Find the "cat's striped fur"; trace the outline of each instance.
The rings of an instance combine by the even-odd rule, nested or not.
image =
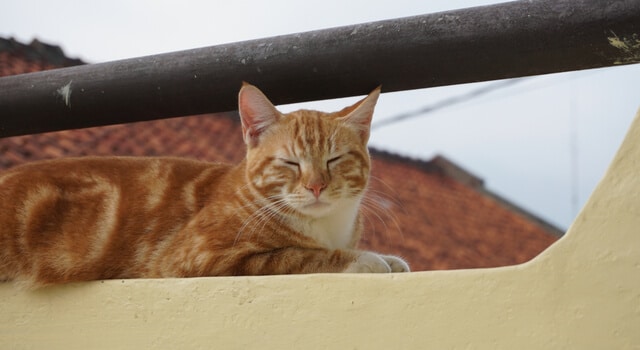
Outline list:
[[[239,108],[247,151],[246,158],[236,166],[173,158],[96,157],[51,160],[19,166],[0,175],[0,280],[15,280],[34,286],[101,279],[244,275],[326,272],[397,272],[410,270],[401,258],[355,250],[362,228],[360,203],[368,182],[370,161],[366,146],[372,113],[379,93],[377,89],[360,102],[339,112],[327,113],[305,110],[281,114],[255,86],[244,84],[239,95]]]

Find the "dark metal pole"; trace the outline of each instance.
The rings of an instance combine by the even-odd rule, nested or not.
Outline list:
[[[117,61],[0,78],[0,137],[58,130],[232,110],[236,109],[236,95],[242,80],[256,84],[277,104],[365,94],[380,83],[386,92],[633,63],[640,62],[640,0],[541,0],[514,2],[356,25]]]

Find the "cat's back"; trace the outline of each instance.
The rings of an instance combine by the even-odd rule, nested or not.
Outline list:
[[[152,242],[178,230],[216,195],[223,177],[227,176],[233,167],[229,165],[176,158],[148,157],[84,157],[44,161],[25,164],[0,173],[0,279],[13,279],[25,274],[41,282],[60,280],[64,276],[70,279],[92,279],[111,276],[101,269],[93,269],[97,275],[84,276],[76,267],[88,264],[108,265],[115,275],[126,275],[124,266],[136,259],[136,244],[141,247],[140,236]],[[117,267],[115,263],[103,264],[112,253],[123,266]],[[54,274],[46,269],[56,269]]]
[[[183,196],[189,202],[200,200],[214,190],[222,177],[233,168],[228,164],[204,162],[190,159],[165,157],[80,157],[78,158],[65,158],[29,163],[12,168],[0,174],[0,208],[5,207],[4,213],[10,207],[16,208],[45,197],[59,197],[72,198],[76,203],[93,198],[98,195],[124,197],[136,199],[142,202],[160,202],[161,198]],[[155,203],[146,203],[147,207]]]
[[[128,179],[148,181],[153,179],[166,178],[170,180],[185,181],[206,171],[222,174],[230,169],[231,165],[220,163],[212,163],[183,158],[163,157],[79,157],[75,158],[64,158],[26,163],[0,172],[0,188],[9,188],[16,185],[29,186],[37,185],[41,182],[65,180],[69,182],[82,179],[92,179],[96,181],[122,182]]]
[[[144,157],[122,156],[88,156],[84,157],[71,157],[47,160],[36,161],[19,165],[0,172],[0,181],[17,173],[28,173],[41,174],[46,173],[51,176],[64,175],[71,173],[86,172],[90,169],[90,172],[114,174],[120,171],[132,172],[133,171],[143,171],[152,170],[160,166],[175,167],[185,170],[192,170],[210,168],[224,168],[229,166],[226,164],[205,162],[191,159],[174,157]]]

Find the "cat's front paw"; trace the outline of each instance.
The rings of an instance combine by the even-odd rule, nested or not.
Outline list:
[[[387,262],[391,269],[391,272],[410,272],[410,268],[407,262],[401,258],[396,256],[386,255],[382,255],[381,257]]]
[[[403,260],[397,257],[377,254],[372,252],[361,252],[354,262],[349,265],[344,271],[346,273],[380,273],[403,272],[409,272],[410,270],[408,264]]]

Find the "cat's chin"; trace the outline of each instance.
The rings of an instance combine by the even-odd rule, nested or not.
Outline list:
[[[331,212],[333,207],[330,203],[322,201],[314,201],[314,202],[300,206],[298,209],[303,215],[316,218],[326,216]]]
[[[349,216],[358,211],[359,202],[359,198],[320,198],[319,200],[314,198],[315,199],[310,199],[305,203],[297,203],[293,206],[296,210],[296,211],[304,216],[315,219],[325,218],[332,216],[341,216],[345,215]]]

